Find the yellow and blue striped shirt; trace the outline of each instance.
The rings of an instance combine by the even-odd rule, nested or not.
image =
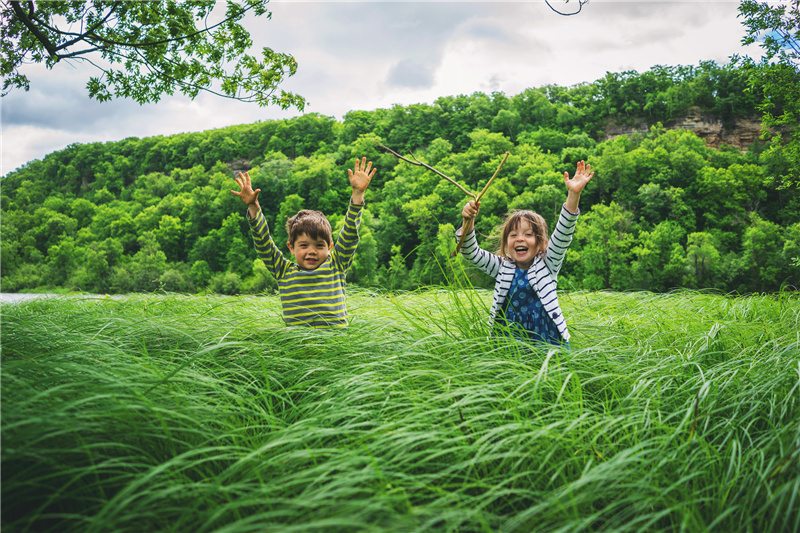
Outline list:
[[[317,269],[310,271],[301,269],[298,265],[286,259],[274,243],[265,218],[260,209],[255,218],[249,219],[251,230],[257,253],[278,282],[284,320],[287,325],[307,326],[317,328],[344,327],[348,325],[348,316],[345,299],[345,282],[346,274],[352,264],[359,239],[358,230],[364,205],[350,205],[345,216],[344,225],[335,242],[332,253],[328,257]]]

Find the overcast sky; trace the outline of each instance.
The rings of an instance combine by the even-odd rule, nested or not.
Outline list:
[[[758,57],[757,46],[742,48],[743,27],[737,16],[738,2],[689,0],[684,2],[591,0],[577,16],[558,16],[541,0],[522,2],[408,2],[354,1],[350,2],[271,0],[272,19],[250,19],[244,24],[253,37],[255,50],[265,46],[296,56],[299,72],[281,86],[308,99],[306,110],[341,119],[347,111],[432,102],[441,96],[500,91],[511,97],[526,88],[554,84],[568,86],[601,78],[606,72],[645,71],[655,65],[696,65],[704,59],[724,64],[736,53]],[[16,90],[1,99],[2,153],[0,175],[73,143],[85,143],[199,131],[299,114],[202,94],[193,101],[181,96],[165,97],[159,103],[141,106],[127,99],[101,103],[89,99],[85,85],[92,68],[76,64],[60,64],[49,71],[35,64],[25,68],[32,84],[29,92]],[[551,4],[566,12],[578,8],[577,1],[551,0]]]

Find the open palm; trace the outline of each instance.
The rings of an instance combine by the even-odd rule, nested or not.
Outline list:
[[[368,162],[364,156],[360,163],[357,158],[353,170],[348,169],[348,176],[351,186],[358,191],[365,191],[376,171],[377,170],[372,168],[372,161]]]
[[[250,177],[248,172],[243,173],[239,172],[239,177],[235,179],[241,190],[240,191],[230,190],[231,193],[241,198],[245,204],[249,206],[257,204],[258,196],[260,192],[260,189],[253,190]]]
[[[570,179],[567,172],[564,173],[564,180],[568,190],[569,191],[576,194],[580,194],[588,182],[592,179],[594,172],[590,172],[590,166],[583,161],[578,162],[576,172],[573,178]]]

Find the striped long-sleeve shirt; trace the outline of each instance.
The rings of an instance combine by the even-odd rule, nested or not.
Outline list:
[[[562,205],[562,210],[543,257],[536,257],[527,271],[528,281],[541,301],[545,310],[556,326],[564,341],[569,341],[570,335],[557,298],[556,287],[557,276],[574,233],[578,214],[571,213]],[[516,268],[515,263],[505,258],[490,253],[478,247],[474,229],[467,236],[461,251],[465,258],[481,270],[496,279],[492,306],[490,313],[489,325],[492,326],[510,290]],[[463,227],[456,232],[456,239],[459,240]]]
[[[259,256],[277,280],[284,320],[287,325],[305,326],[319,328],[346,327],[348,323],[348,316],[345,299],[345,282],[346,274],[352,264],[359,239],[358,230],[364,205],[350,205],[345,216],[345,223],[336,240],[332,252],[322,264],[314,270],[303,270],[296,264],[286,259],[274,243],[265,218],[261,211],[249,221],[256,250]]]

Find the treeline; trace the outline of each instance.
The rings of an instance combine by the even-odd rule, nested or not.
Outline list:
[[[561,276],[562,287],[663,291],[675,287],[716,288],[725,291],[773,291],[800,282],[800,193],[791,179],[793,156],[776,143],[757,142],[745,151],[727,145],[712,150],[695,133],[662,127],[695,106],[728,124],[757,114],[763,98],[742,68],[703,61],[696,67],[656,67],[646,72],[611,73],[589,85],[532,88],[510,97],[500,93],[442,97],[431,103],[348,113],[342,121],[316,114],[195,133],[104,143],[76,144],[28,164],[2,178],[2,290],[8,292],[62,287],[102,293],[163,290],[173,291],[260,292],[277,286],[255,255],[240,199],[230,194],[234,172],[249,169],[277,243],[285,243],[284,220],[302,207],[325,211],[335,228],[341,222],[350,194],[345,170],[360,155],[372,159],[379,170],[369,190],[359,249],[349,280],[360,285],[404,289],[447,282],[454,266],[449,258],[465,197],[455,186],[422,168],[403,163],[378,148],[378,143],[414,155],[475,191],[493,174],[505,150],[512,154],[484,198],[476,229],[487,236],[511,209],[528,208],[544,214],[552,224],[566,194],[562,176],[580,160],[588,160],[597,174],[581,198],[582,215]],[[603,140],[607,124],[642,121],[654,124],[649,133]],[[492,280],[471,272],[475,285],[485,286]]]

